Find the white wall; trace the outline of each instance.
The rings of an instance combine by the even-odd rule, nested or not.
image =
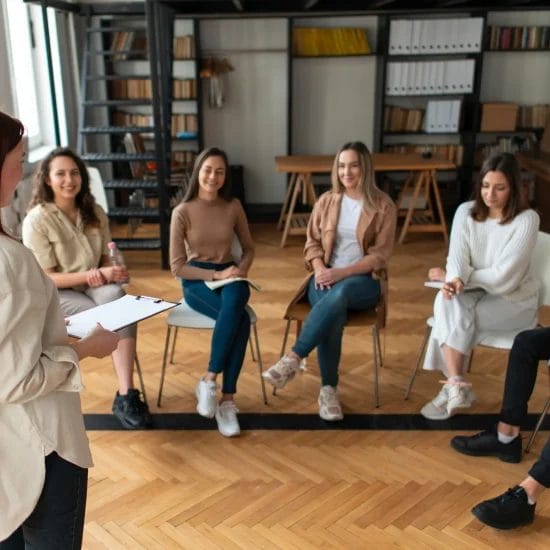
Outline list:
[[[275,171],[274,156],[286,154],[287,142],[287,24],[285,19],[269,18],[271,19],[223,20],[205,20],[200,23],[201,46],[204,53],[227,58],[235,70],[224,75],[225,103],[222,108],[209,107],[207,92],[208,82],[203,80],[203,125],[205,147],[217,146],[227,151],[231,164],[243,164],[247,203],[277,203],[283,200],[286,178]]]
[[[373,145],[375,98],[376,56],[361,57],[293,58],[293,87],[292,91],[293,113],[292,131],[293,135],[292,152],[296,154],[334,154],[344,142],[359,140],[365,142],[371,149]],[[376,50],[377,17],[327,17],[325,18],[297,18],[293,25],[297,27],[357,27],[366,28],[371,49]]]
[[[530,105],[540,103],[550,103],[550,55],[548,51],[532,52],[528,51],[506,52],[495,51],[484,53],[480,102],[504,101],[513,102],[522,105]],[[546,26],[550,25],[550,11],[539,11],[489,12],[487,24],[501,26],[518,26],[531,25]]]

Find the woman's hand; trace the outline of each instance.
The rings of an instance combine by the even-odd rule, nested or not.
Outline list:
[[[86,278],[86,282],[88,286],[93,288],[101,286],[107,283],[106,279],[102,273],[100,269],[90,269],[87,273]]]
[[[221,280],[238,277],[245,277],[246,275],[241,271],[239,267],[235,266],[229,266],[229,267],[219,271],[215,271],[213,278],[215,280]]]
[[[450,281],[445,282],[441,290],[445,299],[452,299],[456,295],[460,294],[464,288],[464,284],[462,280],[457,277]]]
[[[314,273],[315,285],[315,289],[326,289],[331,288],[333,284],[345,278],[345,271],[341,268],[328,268],[323,266],[317,268]]]
[[[430,268],[428,272],[428,277],[429,281],[437,281],[444,282],[446,278],[446,272],[443,268],[437,267],[433,267],[435,268]]]
[[[123,266],[106,266],[104,267],[98,268],[107,283],[127,283],[129,280],[129,274],[127,268]]]
[[[102,358],[112,353],[117,347],[120,339],[119,335],[113,332],[104,329],[98,322],[96,326],[86,337],[73,343],[72,344],[80,359],[88,357]]]

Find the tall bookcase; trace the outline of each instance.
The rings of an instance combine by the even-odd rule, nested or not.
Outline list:
[[[483,56],[482,52],[485,20],[481,14],[462,14],[433,17],[385,17],[382,25],[381,50],[377,80],[377,146],[380,151],[413,152],[443,156],[457,164],[456,179],[452,175],[440,177],[449,210],[470,193],[479,118],[478,102],[480,90]]]

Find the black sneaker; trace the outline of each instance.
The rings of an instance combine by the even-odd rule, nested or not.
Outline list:
[[[455,436],[450,442],[452,447],[460,453],[472,456],[494,456],[505,462],[512,463],[518,463],[521,461],[522,449],[521,436],[516,437],[513,441],[507,444],[499,442],[496,430],[484,431],[472,436]]]
[[[509,489],[501,495],[492,499],[481,502],[472,509],[472,513],[483,523],[497,529],[511,529],[532,523],[534,519],[534,513],[536,504],[529,504],[527,495],[524,489],[517,485],[516,487]]]
[[[151,426],[152,420],[147,404],[141,400],[139,391],[135,389],[130,389],[126,395],[121,395],[117,392],[113,403],[112,410],[113,414],[117,417],[123,426],[128,429],[141,429]]]

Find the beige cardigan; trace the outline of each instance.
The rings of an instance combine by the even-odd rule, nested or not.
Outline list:
[[[65,324],[60,308],[56,289],[49,277],[45,275],[31,252],[18,242],[0,233],[0,317],[2,321],[0,338],[0,540],[7,538],[32,512],[42,491],[45,475],[44,457],[54,451],[66,460],[82,467],[91,467],[92,460],[82,418],[79,391],[83,388],[76,353],[69,345]]]
[[[356,231],[357,238],[364,257],[360,260],[364,268],[364,273],[372,273],[375,278],[378,272],[386,269],[394,245],[397,216],[396,206],[388,195],[383,194],[377,210],[361,211]],[[321,258],[328,267],[333,253],[343,194],[330,191],[323,194],[315,204],[307,228],[307,238],[304,250],[305,267],[308,271],[312,271],[312,259]],[[302,282],[291,303],[295,303],[300,301],[304,298],[311,273]]]

